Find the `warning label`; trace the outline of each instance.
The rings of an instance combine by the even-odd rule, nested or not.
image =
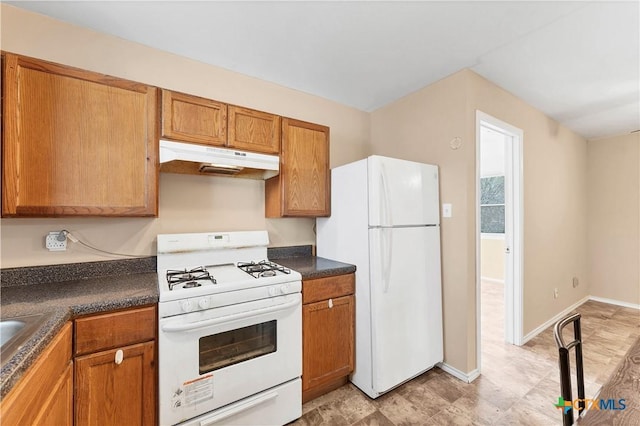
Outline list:
[[[213,399],[213,377],[212,373],[207,375],[190,381],[184,382],[182,386],[173,394],[173,405],[175,409],[181,406],[188,406],[207,400]]]

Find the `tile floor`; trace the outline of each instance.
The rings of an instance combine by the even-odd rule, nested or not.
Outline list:
[[[373,401],[350,383],[303,405],[303,416],[291,425],[547,425],[562,425],[561,415],[554,405],[560,393],[557,352],[551,327],[520,347],[503,343],[502,319],[503,311],[501,284],[483,283],[483,303],[492,307],[482,311],[483,352],[482,357],[482,375],[468,385],[436,367]],[[640,311],[592,301],[588,301],[575,310],[582,314],[585,379],[587,397],[593,396],[608,377],[633,341],[640,336]]]

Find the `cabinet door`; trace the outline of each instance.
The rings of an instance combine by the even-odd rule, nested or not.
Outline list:
[[[38,415],[33,423],[39,425],[73,425],[73,366],[71,362],[67,368],[65,373],[61,376],[53,391],[49,396],[48,400],[44,403]]]
[[[282,139],[280,159],[280,174],[268,180],[265,185],[265,192],[266,198],[265,207],[266,217],[300,217],[304,216],[315,217],[330,215],[330,181],[329,158],[329,128],[324,126],[290,119],[282,118]]]
[[[353,371],[354,363],[354,295],[303,305],[303,391],[332,380],[346,376]]]
[[[225,145],[227,138],[227,105],[221,102],[166,90],[162,90],[162,136],[171,139],[208,145],[221,146]]]
[[[235,106],[229,106],[228,133],[228,141],[227,145],[231,148],[253,151],[269,154],[278,154],[280,150],[281,129],[279,116],[263,112]]]
[[[155,424],[156,406],[156,386],[154,361],[155,345],[152,341],[76,358],[75,367],[76,376],[75,389],[75,425],[151,425]],[[122,361],[118,364],[116,360],[117,352],[122,350]]]
[[[3,65],[3,153],[2,216],[157,216],[157,89],[151,86],[12,54],[5,54]]]
[[[0,404],[0,418],[2,426],[41,424],[52,425],[72,425],[72,380],[71,344],[72,338],[71,323],[67,323],[53,340],[44,350],[32,366],[28,369],[20,380],[2,400]]]

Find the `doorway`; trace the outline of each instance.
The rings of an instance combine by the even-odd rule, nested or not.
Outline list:
[[[482,357],[507,345],[522,345],[522,146],[523,134],[522,130],[477,110],[476,117],[477,182],[476,192],[477,243],[477,266],[476,270],[478,365],[481,366]]]

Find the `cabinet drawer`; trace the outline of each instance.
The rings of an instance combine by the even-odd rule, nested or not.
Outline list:
[[[302,288],[303,304],[315,302],[331,298],[335,298],[347,295],[353,294],[355,290],[355,274],[351,273],[352,274],[341,275],[308,280],[304,280]]]
[[[131,344],[147,341],[154,340],[156,335],[156,310],[155,306],[146,307],[79,318],[75,322],[75,355],[79,355]]]

